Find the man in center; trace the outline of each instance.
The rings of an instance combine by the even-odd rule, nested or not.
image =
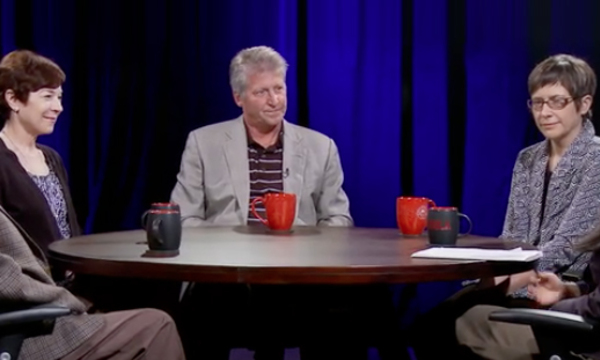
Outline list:
[[[287,107],[286,77],[287,63],[274,49],[263,46],[244,49],[234,57],[230,66],[230,83],[235,101],[244,113],[236,119],[202,127],[191,132],[187,140],[176,185],[172,193],[172,201],[180,204],[183,226],[219,225],[252,225],[260,223],[250,210],[249,204],[252,199],[270,192],[285,192],[297,194],[297,210],[294,225],[304,225],[353,226],[353,221],[349,212],[349,201],[342,188],[343,174],[337,148],[333,140],[318,132],[289,123],[284,118]],[[264,218],[264,207],[259,201],[257,210]]]
[[[297,201],[294,225],[317,226],[353,226],[348,198],[342,188],[343,173],[337,148],[333,140],[318,132],[289,123],[284,118],[287,108],[286,73],[288,65],[282,56],[270,47],[260,46],[242,50],[231,61],[229,73],[234,102],[242,109],[242,115],[235,119],[199,128],[189,134],[182,158],[180,170],[170,200],[180,205],[183,227],[212,226],[263,225],[250,209],[250,204],[254,198],[273,192],[295,193]],[[283,348],[274,337],[286,332],[290,326],[283,329],[263,317],[277,318],[281,325],[289,305],[287,300],[302,292],[283,286],[247,286],[231,284],[194,284],[184,299],[182,334],[189,358],[227,359],[232,337],[251,338],[256,350],[255,359],[283,359]],[[261,328],[249,327],[250,333],[240,330],[240,323],[260,324]],[[258,201],[256,209],[260,216],[265,217],[264,205]],[[202,317],[202,325],[194,325],[196,316]],[[246,311],[249,303],[253,304],[251,314]],[[185,329],[196,326],[192,332]]]

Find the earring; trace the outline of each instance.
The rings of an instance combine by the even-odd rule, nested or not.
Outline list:
[[[16,113],[19,113],[19,109],[17,108],[12,110]]]

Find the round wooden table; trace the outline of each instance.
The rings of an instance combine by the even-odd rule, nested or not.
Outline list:
[[[168,258],[152,258],[142,257],[147,248],[144,230],[95,234],[58,241],[50,245],[50,257],[54,265],[79,273],[119,277],[131,277],[203,282],[280,284],[357,284],[380,283],[412,283],[432,281],[471,279],[523,272],[532,269],[533,263],[440,260],[411,258],[411,254],[428,247],[427,237],[404,237],[394,229],[311,227],[300,227],[288,234],[276,234],[259,227],[205,227],[201,228],[184,228],[179,256]],[[458,246],[498,248],[528,247],[524,244],[505,242],[496,238],[469,236],[459,240]]]

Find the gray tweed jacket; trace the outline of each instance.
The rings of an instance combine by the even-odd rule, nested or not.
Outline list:
[[[61,358],[72,351],[90,337],[103,326],[104,321],[100,316],[92,315],[87,315],[85,305],[67,290],[61,287],[56,286],[48,272],[49,267],[43,252],[12,218],[0,206],[0,307],[31,306],[46,304],[52,304],[68,307],[74,311],[74,315],[57,319],[53,332],[49,335],[26,339],[19,358],[31,360],[53,360]]]

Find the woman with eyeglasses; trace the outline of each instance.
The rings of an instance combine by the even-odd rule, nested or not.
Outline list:
[[[528,104],[536,125],[546,139],[519,152],[513,171],[511,189],[505,221],[501,238],[529,243],[538,247],[543,253],[536,270],[542,272],[551,272],[560,276],[564,274],[582,274],[589,259],[589,253],[576,251],[574,246],[600,223],[600,139],[595,137],[595,131],[591,121],[591,108],[597,81],[593,69],[582,59],[570,55],[560,54],[549,57],[537,65],[529,75],[528,88],[531,97]],[[463,358],[478,355],[494,359],[523,359],[536,352],[538,348],[519,348],[499,346],[505,338],[493,332],[484,334],[472,330],[478,327],[464,326],[464,317],[472,316],[468,321],[488,323],[487,316],[481,317],[481,311],[470,311],[477,305],[490,305],[502,307],[536,307],[540,305],[528,297],[527,286],[535,272],[530,272],[482,280],[470,285],[417,320],[411,333],[415,336],[411,342],[419,360],[445,357],[456,352]],[[479,346],[482,338],[486,341],[485,352]],[[437,346],[431,346],[429,341],[434,338]]]

